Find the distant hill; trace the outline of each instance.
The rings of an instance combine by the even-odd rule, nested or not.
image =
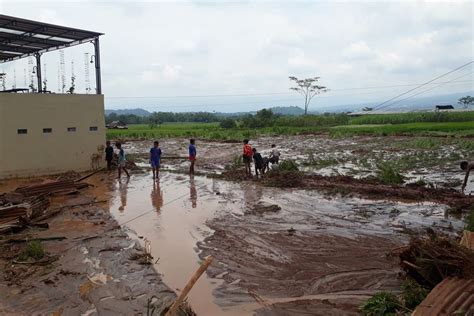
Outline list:
[[[288,115],[293,115],[295,116],[304,114],[304,110],[301,108],[297,106],[288,106],[284,107],[278,106],[279,107],[274,107],[270,108],[275,114]]]
[[[133,109],[120,109],[114,110],[116,109],[107,110],[106,108],[105,113],[105,115],[110,115],[108,114],[114,113],[118,115],[129,115],[131,114],[143,117],[146,117],[151,115],[151,113],[146,110],[140,108],[137,108]]]

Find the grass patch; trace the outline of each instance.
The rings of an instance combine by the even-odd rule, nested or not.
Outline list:
[[[394,294],[386,292],[380,292],[371,297],[367,302],[360,306],[359,310],[363,315],[367,316],[390,315],[395,315],[399,309],[401,303],[398,298]]]
[[[28,259],[39,260],[43,258],[45,254],[43,247],[40,241],[34,240],[29,242],[28,242],[24,250],[20,253],[19,258],[18,256],[19,261],[27,261]]]
[[[386,162],[381,162],[377,164],[378,172],[377,176],[380,181],[387,184],[401,184],[405,181],[403,177],[399,172],[394,165],[391,164]]]
[[[288,160],[284,160],[279,163],[279,170],[282,171],[297,171],[299,170],[297,165],[296,162],[290,159],[286,159]]]

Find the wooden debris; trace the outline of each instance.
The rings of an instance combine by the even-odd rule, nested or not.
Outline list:
[[[171,306],[166,314],[166,316],[174,316],[176,312],[179,307],[183,302],[194,285],[200,277],[207,269],[212,262],[213,258],[212,256],[208,256],[201,265],[198,269],[193,275],[174,303]]]

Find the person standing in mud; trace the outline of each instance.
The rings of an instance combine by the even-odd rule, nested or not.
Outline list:
[[[159,175],[161,157],[162,153],[161,149],[159,147],[159,142],[155,140],[153,146],[150,150],[150,163],[152,168],[153,176],[153,180],[158,179]]]
[[[105,155],[105,159],[107,163],[107,170],[110,171],[111,171],[112,167],[112,163],[114,151],[112,146],[111,145],[110,141],[106,141]]]
[[[462,186],[461,190],[464,194],[464,191],[467,185],[468,180],[470,173],[471,170],[474,170],[474,162],[462,161],[460,164],[461,169],[464,171],[466,171],[465,177]]]
[[[248,139],[244,139],[243,144],[244,142],[243,149],[243,162],[245,166],[245,170],[247,178],[252,176],[251,168],[251,164],[253,153],[252,148],[249,144],[249,140]]]
[[[190,175],[194,175],[194,168],[197,152],[195,144],[195,139],[190,139],[190,143],[188,147],[189,156],[190,166],[189,173]]]
[[[120,142],[118,142],[116,143],[116,147],[119,151],[118,160],[118,179],[122,178],[121,177],[121,173],[122,169],[126,174],[129,179],[130,177],[130,176],[126,168],[126,161],[125,154],[124,150],[123,150]]]

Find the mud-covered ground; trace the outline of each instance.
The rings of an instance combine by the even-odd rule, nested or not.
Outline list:
[[[396,262],[387,257],[390,250],[407,242],[409,234],[423,232],[428,228],[455,235],[464,226],[461,218],[447,214],[448,205],[457,195],[464,175],[459,168],[459,161],[473,157],[473,146],[470,140],[457,139],[413,137],[356,137],[340,139],[309,135],[305,136],[265,137],[250,141],[265,156],[269,154],[271,144],[276,143],[284,159],[294,159],[305,175],[335,176],[333,183],[341,190],[322,190],[326,187],[319,178],[307,178],[316,185],[305,184],[299,188],[264,188],[260,182],[246,181],[233,184],[232,188],[218,189],[220,181],[214,180],[214,189],[219,195],[221,207],[205,224],[214,232],[198,241],[200,259],[211,254],[219,261],[208,270],[210,278],[223,279],[223,283],[214,289],[215,303],[227,310],[238,310],[265,315],[324,315],[357,314],[357,306],[375,292],[383,290],[400,291],[399,269]],[[229,166],[237,166],[241,148],[240,143],[201,142],[197,139],[198,155],[197,169],[201,174],[221,173]],[[364,182],[345,183],[336,181],[337,176],[346,175],[357,179],[377,176],[377,164],[388,162],[405,177],[405,183],[416,182],[432,191],[428,192],[419,187],[395,188]],[[183,139],[159,140],[164,153],[163,170],[185,172],[188,165],[186,158],[187,140]],[[150,142],[136,142],[125,145],[142,166],[146,166]],[[279,206],[279,210],[266,209],[255,211],[262,201]],[[470,181],[466,192],[472,192],[474,188]],[[472,203],[469,198],[460,204]],[[327,177],[328,186],[332,180]],[[371,194],[350,194],[360,192]]]
[[[398,262],[386,255],[393,249],[406,243],[410,236],[430,229],[457,236],[464,226],[462,215],[451,213],[453,197],[463,202],[471,203],[450,190],[459,190],[462,174],[459,169],[459,160],[472,158],[472,144],[469,140],[398,137],[362,137],[332,139],[325,136],[305,135],[251,140],[252,145],[268,156],[271,143],[277,144],[283,159],[294,159],[303,173],[297,185],[291,188],[269,186],[264,180],[243,180],[239,177],[214,177],[230,167],[239,167],[240,143],[198,142],[197,176],[191,177],[184,174],[188,168],[186,139],[159,140],[164,154],[160,179],[153,182],[147,160],[152,141],[126,142],[124,147],[129,159],[135,161],[140,168],[132,171],[132,178],[118,181],[115,174],[99,173],[86,180],[93,185],[86,193],[106,203],[84,208],[74,208],[54,219],[49,231],[37,233],[56,235],[67,234],[71,249],[56,248],[60,243],[56,241],[47,242],[46,247],[52,254],[64,252],[64,258],[53,272],[39,272],[1,302],[13,311],[19,310],[12,294],[27,293],[34,303],[39,295],[50,295],[54,298],[39,305],[40,310],[54,311],[63,299],[91,315],[107,304],[120,307],[119,294],[103,295],[102,291],[127,293],[137,301],[125,311],[137,311],[146,304],[146,293],[155,293],[163,301],[176,297],[170,289],[179,293],[205,256],[212,255],[215,259],[206,274],[196,283],[188,299],[194,310],[201,315],[356,315],[360,304],[376,291],[401,291]],[[377,164],[388,160],[406,177],[405,182],[417,182],[418,187],[381,186],[367,178],[377,174]],[[140,251],[145,239],[150,242],[154,265],[143,268],[130,259],[129,251]],[[78,289],[91,278],[91,299],[84,296]],[[38,286],[66,290],[67,298],[55,292],[35,291]],[[59,268],[79,272],[72,281],[65,277]],[[87,229],[72,221],[78,218],[86,222]],[[419,188],[421,177],[427,189]],[[356,180],[348,180],[340,175],[353,176]],[[466,191],[471,192],[474,188],[471,181]],[[141,268],[134,274],[126,269]],[[317,178],[321,175],[336,177],[332,178]],[[82,240],[91,235],[100,237]]]
[[[162,311],[171,304],[176,297],[175,293],[163,283],[160,276],[154,269],[153,265],[143,264],[144,251],[139,242],[130,238],[107,211],[101,207],[105,203],[94,203],[95,197],[82,194],[69,198],[53,198],[52,209],[61,208],[61,213],[42,222],[49,224],[49,229],[30,228],[15,234],[0,236],[0,270],[2,276],[0,280],[0,314],[5,315],[129,315],[146,314],[148,300],[155,296],[152,302],[157,306],[157,312]],[[31,260],[23,261],[18,257],[26,245],[26,240],[40,239],[46,255],[39,261]],[[2,189],[13,184],[9,181]]]
[[[469,138],[388,136],[375,137],[367,136],[359,136],[344,138],[332,138],[322,135],[301,135],[297,136],[262,137],[249,142],[260,151],[264,157],[270,154],[271,144],[275,144],[282,155],[281,159],[294,159],[298,164],[300,169],[306,172],[332,176],[339,175],[347,175],[358,178],[376,175],[379,163],[388,163],[406,177],[405,182],[409,183],[421,180],[427,185],[435,187],[439,186],[459,189],[464,175],[459,168],[459,161],[464,160],[474,160],[474,140]],[[215,142],[201,141],[197,138],[198,158],[198,166],[200,171],[206,173],[218,173],[223,171],[228,164],[232,165],[241,154],[242,144],[238,143]],[[160,145],[164,153],[163,168],[167,169],[184,171],[187,167],[187,139],[160,139]],[[152,145],[152,141],[137,141],[124,144],[127,152],[134,155],[137,160],[147,164],[147,160],[149,149]],[[467,192],[474,192],[474,187],[471,182]]]

